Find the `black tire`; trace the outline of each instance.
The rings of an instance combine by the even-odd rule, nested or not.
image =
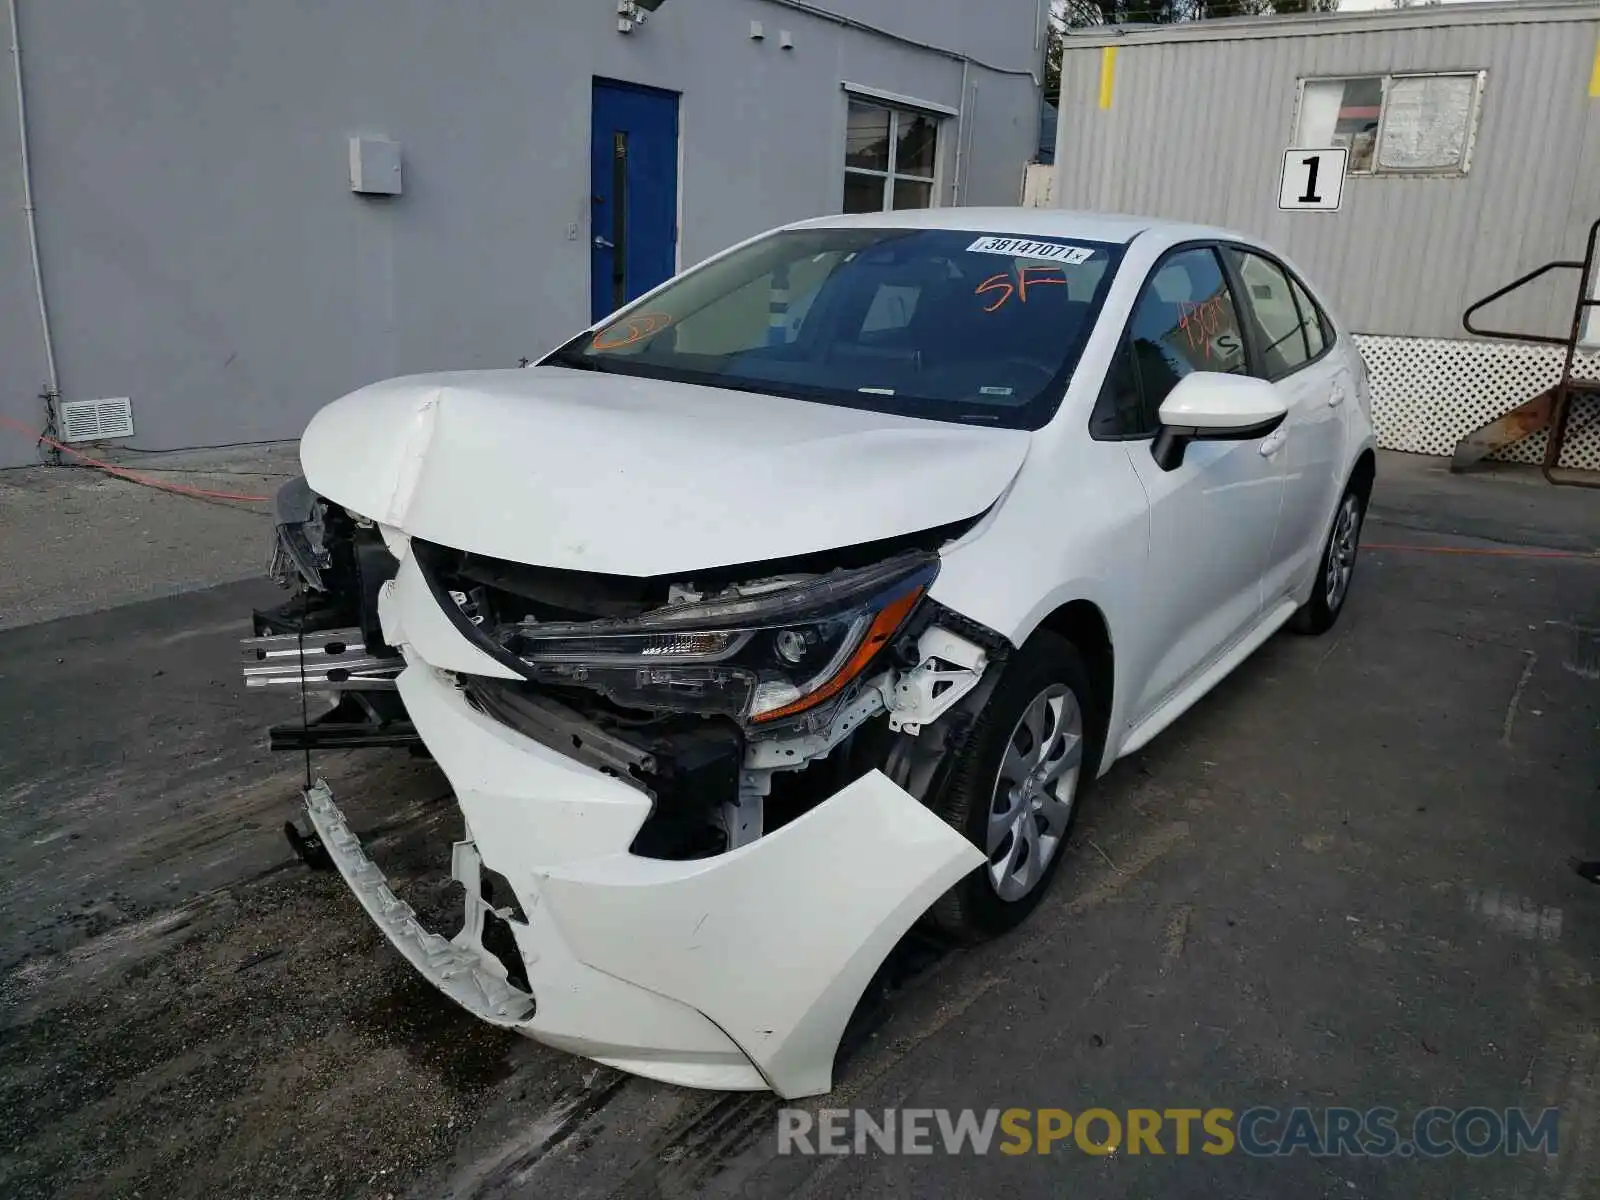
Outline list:
[[[1068,835],[1096,774],[1101,748],[1096,702],[1083,661],[1074,646],[1060,637],[1042,631],[1034,635],[1007,664],[994,691],[953,763],[945,785],[931,803],[934,810],[987,855],[990,817],[999,797],[1001,767],[1026,712],[1053,689],[1063,687],[1071,694],[1080,715],[1079,762],[1068,793],[1066,812],[1040,876],[1023,895],[1003,899],[986,863],[964,878],[935,903],[929,914],[933,926],[945,936],[964,944],[986,940],[1015,928],[1037,907],[1065,856]],[[1043,845],[1048,815],[1027,813],[1036,825],[1027,850]],[[1008,788],[1005,802],[1024,808],[1015,798],[1017,788]],[[1015,886],[1015,878],[1008,875],[1008,886]],[[1067,787],[1063,770],[1060,787]]]
[[[1321,554],[1311,597],[1290,618],[1289,627],[1296,632],[1312,636],[1324,634],[1333,627],[1348,600],[1357,562],[1360,537],[1366,510],[1366,491],[1353,481],[1342,495]],[[1330,567],[1336,553],[1344,559],[1343,582],[1336,588]],[[1346,513],[1353,513],[1353,527],[1347,530]]]

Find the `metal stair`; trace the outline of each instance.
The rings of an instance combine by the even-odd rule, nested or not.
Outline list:
[[[1538,267],[1469,306],[1462,316],[1463,327],[1478,337],[1564,347],[1561,376],[1554,386],[1458,440],[1450,467],[1454,471],[1463,470],[1496,450],[1547,428],[1548,438],[1541,470],[1550,484],[1600,488],[1600,472],[1560,466],[1562,453],[1573,431],[1572,414],[1580,399],[1600,394],[1600,379],[1575,376],[1574,369],[1583,335],[1584,319],[1589,309],[1600,308],[1600,299],[1590,299],[1600,228],[1599,218],[1590,226],[1582,261],[1557,260]],[[1480,328],[1474,324],[1473,316],[1488,305],[1555,270],[1576,270],[1580,275],[1570,328],[1566,337]]]

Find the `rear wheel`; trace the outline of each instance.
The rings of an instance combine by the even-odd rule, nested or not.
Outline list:
[[[1352,484],[1342,496],[1319,565],[1318,573],[1311,597],[1291,618],[1290,626],[1298,632],[1315,635],[1324,633],[1334,625],[1347,599],[1355,568],[1365,508],[1365,496]]]
[[[983,853],[987,861],[935,903],[931,916],[939,930],[961,941],[979,941],[1014,928],[1036,908],[1063,858],[1067,837],[1099,758],[1088,674],[1074,646],[1060,638],[1042,631],[1027,643],[1007,667],[954,765],[948,783],[932,806]]]

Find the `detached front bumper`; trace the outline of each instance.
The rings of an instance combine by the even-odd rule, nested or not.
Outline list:
[[[423,930],[360,848],[323,786],[308,793],[308,812],[337,866],[391,942],[437,987],[482,1018],[618,1068],[678,1084],[731,1090],[768,1088],[789,1099],[830,1090],[834,1055],[847,1020],[870,978],[893,946],[936,898],[982,861],[965,839],[882,773],[873,771],[767,836],[723,855],[687,861],[650,860],[627,852],[652,806],[646,793],[518,734],[472,707],[451,676],[424,663],[409,644],[398,688],[419,734],[454,787],[471,840],[457,845],[453,864],[467,894],[465,928],[451,941]],[[507,919],[527,972],[527,992],[509,983],[504,965],[483,947],[480,864],[508,882],[527,920]],[[406,568],[391,587],[407,589]]]

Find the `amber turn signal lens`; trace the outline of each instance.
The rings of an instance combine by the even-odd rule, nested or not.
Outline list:
[[[763,723],[802,712],[834,696],[861,672],[904,622],[926,590],[919,586],[884,607],[874,619],[861,643],[837,673],[814,691],[787,705],[752,717],[752,722]]]

